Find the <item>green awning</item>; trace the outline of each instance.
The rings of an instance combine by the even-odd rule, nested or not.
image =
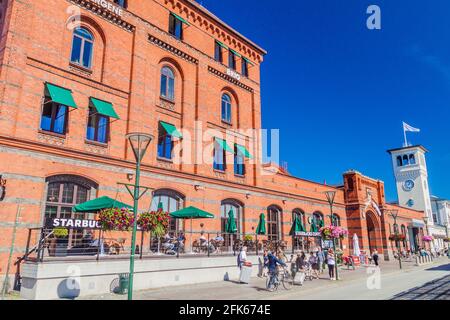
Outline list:
[[[239,53],[230,48],[229,50],[237,56],[240,57],[241,57],[243,56]]]
[[[177,129],[174,125],[161,121],[160,122],[161,125],[167,133],[169,135],[173,137],[180,138],[180,140],[183,136]]]
[[[56,103],[77,109],[77,106],[72,95],[72,91],[68,89],[48,83],[45,84],[46,88],[46,92],[53,102]]]
[[[217,44],[223,48],[228,50],[229,49],[225,44],[221,42],[216,40]]]
[[[245,156],[246,157],[250,159],[252,159],[253,158],[249,151],[246,148],[246,147],[236,144],[235,144],[238,151],[239,152]]]
[[[258,226],[257,225],[256,234],[259,235],[265,235],[266,233],[266,224],[265,217],[264,213],[261,213]]]
[[[120,119],[116,112],[115,111],[112,104],[108,102],[91,97],[90,99],[91,103],[95,108],[99,114],[113,118],[118,119]]]
[[[80,204],[79,204],[73,208],[73,212],[80,212],[78,213],[87,212],[94,213],[100,211],[104,209],[116,208],[120,209],[125,208],[133,210],[133,207],[119,201],[118,201],[106,196],[105,196]]]
[[[171,217],[177,219],[199,219],[212,218],[216,217],[212,214],[192,206],[191,206],[184,209],[174,212],[170,214]]]
[[[190,26],[189,22],[180,16],[172,12],[171,14],[177,19],[183,23],[189,26]]]
[[[223,149],[231,153],[235,153],[234,152],[229,146],[226,141],[218,138],[215,138],[215,140],[222,148]]]
[[[254,65],[254,63],[247,58],[245,57],[243,57],[243,61],[244,60],[251,65]]]
[[[225,232],[228,233],[233,234],[237,233],[237,228],[235,219],[234,214],[232,208],[228,213],[228,218],[226,224]]]
[[[301,221],[297,215],[296,214],[289,234],[291,236],[295,236],[297,232],[304,232],[306,231]]]

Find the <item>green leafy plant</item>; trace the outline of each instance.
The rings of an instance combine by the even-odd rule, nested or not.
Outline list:
[[[251,235],[245,235],[244,240],[245,241],[252,241],[253,240],[253,236]]]
[[[60,239],[67,238],[69,236],[69,232],[68,229],[64,228],[55,228],[53,231],[53,233],[55,237]]]

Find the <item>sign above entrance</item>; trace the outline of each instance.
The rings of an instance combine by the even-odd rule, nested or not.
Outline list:
[[[92,2],[100,6],[110,12],[116,15],[121,16],[123,15],[123,10],[121,7],[114,4],[108,1],[104,0],[92,0]]]
[[[321,237],[321,233],[319,232],[295,232],[296,237],[297,236],[304,237]]]
[[[100,222],[95,220],[78,219],[56,218],[47,218],[45,222],[45,227],[49,229],[59,228],[76,229],[100,229],[102,228]]]
[[[240,81],[241,79],[241,75],[235,71],[231,69],[228,68],[226,74],[236,80]]]

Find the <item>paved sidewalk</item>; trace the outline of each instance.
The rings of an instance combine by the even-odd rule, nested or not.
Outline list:
[[[447,257],[438,259],[432,264],[418,267],[412,262],[403,262],[403,270],[399,269],[398,262],[385,262],[380,265],[380,288],[376,288],[378,284],[372,273],[376,268],[364,266],[353,271],[342,267],[339,272],[341,281],[329,281],[325,272],[319,280],[305,281],[304,286],[294,286],[293,290],[286,291],[282,287],[276,292],[268,292],[265,288],[265,278],[253,278],[250,284],[240,284],[233,280],[213,283],[165,288],[152,290],[138,291],[134,293],[134,299],[139,300],[214,300],[222,299],[229,300],[294,299],[390,299],[395,295],[416,286],[420,286],[428,282],[450,274],[450,261]],[[121,300],[126,299],[126,296],[107,294],[106,295],[86,297],[80,299]],[[374,286],[373,290],[368,288],[368,281],[370,286]]]

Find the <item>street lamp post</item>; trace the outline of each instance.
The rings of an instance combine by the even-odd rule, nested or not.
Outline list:
[[[132,193],[128,186],[127,187],[128,191],[132,194],[134,202],[134,221],[133,225],[132,238],[130,260],[130,267],[128,289],[128,300],[132,300],[133,296],[133,286],[134,270],[135,250],[137,226],[138,200],[144,195],[140,193],[140,176],[141,162],[146,152],[149,145],[153,139],[153,136],[148,134],[142,133],[131,133],[126,136],[131,145],[134,154],[136,159],[136,169],[134,189]],[[144,188],[144,194],[149,188]]]
[[[394,220],[394,228],[395,240],[398,253],[399,265],[400,269],[402,269],[401,256],[400,249],[400,245],[398,239],[398,226],[397,224],[398,210],[390,210],[389,216],[390,215]]]
[[[423,220],[425,224],[426,230],[426,234],[429,235],[429,230],[428,226],[429,220],[428,216],[424,216]],[[429,246],[431,252],[431,243]],[[422,240],[422,244],[424,244],[423,238]],[[426,245],[423,246],[426,247]]]
[[[333,210],[333,207],[335,199],[336,191],[327,191],[325,192],[327,199],[327,200],[330,206],[330,211],[331,215],[330,216],[332,223],[332,225],[335,225],[335,218]],[[333,236],[333,248],[334,252],[335,266],[336,280],[339,280],[338,273],[338,263],[336,249],[336,240]]]

